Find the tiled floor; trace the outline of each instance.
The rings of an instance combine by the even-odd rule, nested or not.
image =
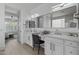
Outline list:
[[[23,44],[23,45],[19,43],[18,43],[16,39],[12,39],[10,40],[6,43],[6,47],[4,51],[0,51],[0,54],[3,55],[37,55],[37,50],[36,48],[33,52],[33,49],[29,46],[27,44]],[[44,50],[45,49],[41,48],[40,53],[40,55],[44,55]]]

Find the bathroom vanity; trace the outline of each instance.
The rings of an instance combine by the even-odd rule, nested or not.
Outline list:
[[[63,6],[62,4],[56,6],[51,9],[53,9],[51,13],[41,16],[37,17],[34,19],[29,20],[29,21],[27,20],[24,25],[25,27],[24,35],[24,39],[23,42],[27,44],[32,47],[33,47],[33,43],[32,34],[35,33],[40,33],[46,30],[47,31],[51,32],[50,33],[45,35],[41,35],[41,38],[45,41],[44,45],[45,55],[79,55],[79,29],[78,31],[79,27],[79,17],[75,17],[78,16],[79,12],[78,14],[79,9],[78,7],[79,5],[77,4],[66,4],[66,2]]]
[[[53,34],[49,34],[44,37],[45,43],[44,47],[45,45],[45,54],[48,55],[79,55],[79,37],[75,37],[67,35],[61,35]]]

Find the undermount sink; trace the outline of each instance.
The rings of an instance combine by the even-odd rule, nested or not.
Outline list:
[[[43,31],[42,33],[43,35],[50,34],[50,31]]]
[[[78,34],[76,33],[69,33],[69,36],[78,37]]]

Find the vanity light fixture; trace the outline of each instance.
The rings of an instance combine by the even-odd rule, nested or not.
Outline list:
[[[40,15],[37,13],[36,12],[35,17],[38,17]]]
[[[32,15],[31,18],[34,18],[36,16]]]
[[[32,15],[31,18],[34,18],[40,16],[38,15],[40,14],[36,13]]]

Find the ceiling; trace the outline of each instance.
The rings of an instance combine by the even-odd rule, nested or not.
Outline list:
[[[6,5],[16,8],[22,10],[20,9],[25,9],[26,11],[30,11],[38,6],[42,4],[43,3],[6,3]]]
[[[12,7],[16,9],[20,9],[19,10],[23,9],[28,12],[36,8],[37,7],[38,9],[38,5],[40,7],[45,5],[49,5],[50,8],[50,4],[52,6],[56,4],[57,3],[4,3],[7,5]]]
[[[22,10],[26,12],[26,13],[30,15],[31,14],[33,13],[31,12],[35,12],[36,14],[36,12],[40,14],[41,12],[41,14],[44,13],[45,13],[51,10],[51,7],[59,3],[4,3],[7,5],[17,10],[18,8],[18,10]]]

